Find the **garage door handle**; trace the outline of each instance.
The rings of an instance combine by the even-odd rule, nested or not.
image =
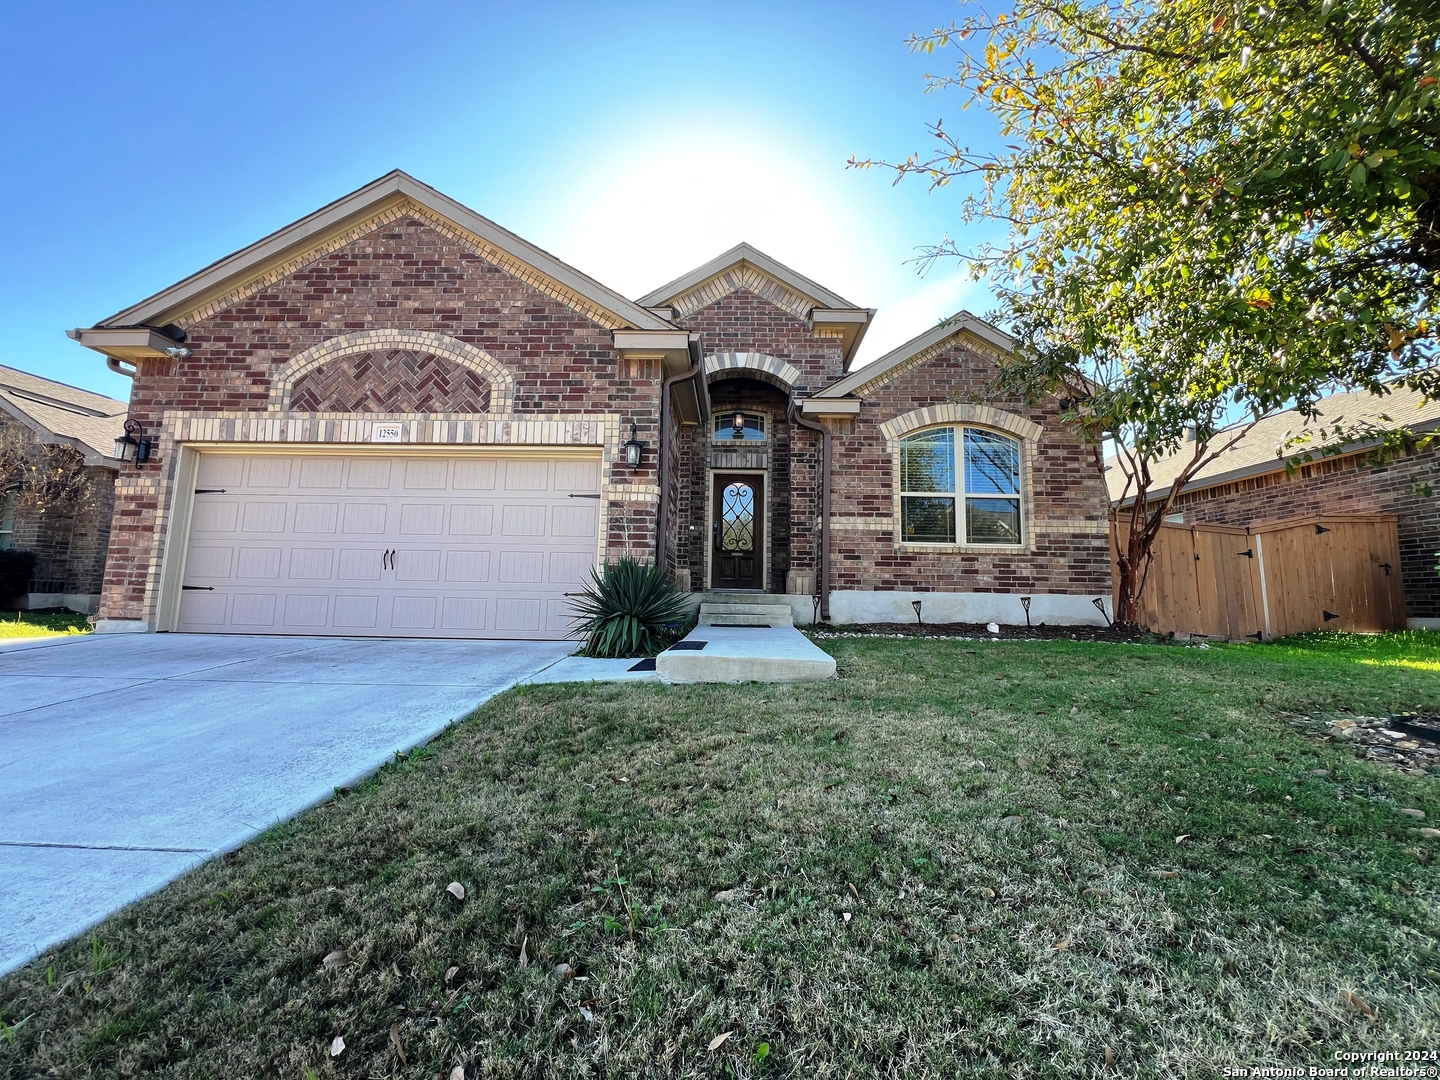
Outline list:
[[[214,587],[204,586],[182,585],[182,591],[214,591]]]
[[[575,498],[600,499],[601,495],[598,493],[572,493],[567,496],[570,498]]]
[[[195,489],[194,494],[226,493],[227,489]]]

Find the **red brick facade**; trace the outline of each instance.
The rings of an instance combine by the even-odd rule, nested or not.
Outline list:
[[[1245,526],[1314,514],[1379,513],[1398,515],[1401,566],[1408,618],[1440,619],[1440,575],[1435,570],[1440,544],[1440,448],[1434,446],[1382,463],[1373,463],[1367,454],[1361,453],[1320,460],[1299,466],[1293,474],[1281,470],[1180,494],[1171,512],[1183,514],[1185,521]]]
[[[1059,422],[1056,408],[1029,408],[1020,402],[988,402],[1041,426],[1045,434],[1029,450],[1026,550],[989,551],[976,547],[942,550],[897,544],[895,532],[894,454],[879,426],[912,410],[981,397],[995,374],[993,362],[957,344],[865,393],[861,412],[853,421],[832,421],[832,590],[1109,595],[1111,577],[1105,488],[1095,448],[1085,446]],[[767,472],[770,488],[768,590],[784,592],[788,570],[816,570],[819,539],[820,435],[787,422],[788,399],[772,385],[724,372],[712,377],[709,389],[716,416],[737,408],[766,414],[770,438],[753,446],[711,442],[710,431],[696,431],[685,443],[680,466],[690,477],[681,501],[677,565],[689,567],[693,589],[705,588],[710,476],[715,468],[736,458],[726,450],[748,451]],[[740,290],[682,319],[686,326],[703,332],[707,351],[756,352],[787,361],[801,370],[799,383],[814,392],[843,375],[840,345],[835,339],[817,338],[805,323],[753,293]]]
[[[512,428],[535,445],[581,442],[605,449],[600,554],[654,552],[659,498],[668,500],[667,570],[688,571],[692,589],[704,590],[709,572],[710,491],[715,471],[760,470],[766,475],[764,588],[777,593],[819,571],[821,444],[819,433],[789,421],[796,402],[842,380],[847,350],[870,312],[800,295],[815,286],[775,263],[767,271],[743,260],[742,275],[721,270],[648,312],[613,294],[538,269],[517,237],[491,248],[480,232],[494,224],[457,226],[410,201],[279,267],[259,263],[253,280],[228,279],[223,301],[197,291],[191,314],[169,315],[185,331],[188,354],[166,359],[154,348],[138,363],[129,412],[157,442],[149,464],[124,468],[119,478],[101,618],[156,625],[163,536],[176,499],[177,463],[189,443],[355,441],[354,426],[377,416],[465,426],[469,432],[408,437],[428,443],[510,441]],[[1106,501],[1097,455],[1059,424],[1055,411],[1002,402],[978,420],[1021,432],[1025,440],[1024,543],[1012,549],[897,544],[894,434],[881,426],[933,405],[954,408],[985,391],[992,363],[953,336],[862,388],[859,416],[826,422],[832,431],[831,589],[851,593],[1051,594],[1062,599],[1109,594]],[[694,355],[698,339],[712,416],[740,409],[766,417],[763,443],[716,441],[709,422],[683,426],[676,412],[667,436],[674,466],[666,492],[659,491],[660,392],[665,370]],[[640,468],[627,468],[622,451],[632,426],[645,450]],[[622,329],[633,338],[656,333],[680,345],[616,345]],[[1069,621],[1096,620],[1083,599],[1061,613]],[[567,425],[585,436],[557,435]]]
[[[396,328],[438,332],[483,349],[514,374],[516,413],[616,413],[636,423],[640,440],[656,445],[659,380],[654,365],[622,366],[609,331],[413,217],[388,224],[219,312],[187,325],[189,358],[142,361],[132,392],[129,414],[151,432],[162,429],[166,411],[205,412],[265,411],[270,401],[272,375],[278,367],[305,350],[335,336],[361,330]],[[119,478],[101,618],[141,620],[159,568],[158,532],[168,462],[154,459],[139,470],[129,465]],[[610,539],[612,546],[654,547],[654,501],[611,503]],[[614,481],[627,485],[655,484],[657,477],[654,453],[634,472],[616,464]],[[368,386],[367,394],[382,401],[405,396],[404,378],[396,367],[388,384]]]
[[[836,589],[1072,594],[1106,595],[1111,581],[1106,522],[1105,488],[1094,448],[1085,446],[1059,422],[1057,408],[1027,408],[1023,402],[989,400],[985,403],[1041,425],[1044,436],[1029,450],[1028,551],[987,551],[973,547],[944,552],[896,543],[894,528],[894,457],[878,425],[912,410],[975,398],[994,377],[994,364],[957,344],[924,364],[866,393],[852,433],[834,438],[832,518],[872,522],[880,529],[837,529],[831,533],[835,557],[832,585]]]

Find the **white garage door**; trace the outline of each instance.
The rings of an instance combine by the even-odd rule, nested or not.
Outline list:
[[[201,453],[177,625],[182,632],[481,638],[559,638],[570,636],[571,612],[564,594],[581,588],[595,562],[598,542],[600,461],[583,457],[254,455]]]

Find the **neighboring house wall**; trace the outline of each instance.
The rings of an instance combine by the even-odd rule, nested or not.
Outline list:
[[[910,599],[922,599],[922,617],[935,620],[1024,622],[1019,595],[1034,595],[1033,621],[1095,621],[1099,617],[1090,600],[1110,595],[1111,581],[1106,492],[1098,455],[1061,422],[1055,403],[1033,408],[1022,402],[984,399],[984,392],[995,376],[994,362],[954,339],[941,352],[917,366],[899,368],[855,392],[865,402],[851,432],[838,434],[834,441],[832,520],[833,590],[832,609],[838,621],[854,621],[886,611],[894,618],[913,621]],[[929,406],[961,405],[978,395],[988,406],[1040,427],[1039,439],[1022,439],[1024,542],[1019,549],[975,545],[938,548],[904,543],[897,538],[897,446],[880,425]],[[969,426],[990,427],[982,410]],[[891,590],[893,597],[868,597],[862,594]],[[972,594],[951,598],[922,595],[933,593]]]
[[[1440,544],[1440,447],[1434,446],[1379,464],[1372,464],[1365,453],[1326,458],[1298,466],[1293,474],[1281,470],[1179,494],[1171,512],[1183,514],[1185,521],[1243,526],[1315,514],[1382,513],[1398,515],[1401,568],[1409,619],[1440,619],[1440,575],[1435,570]]]
[[[113,509],[115,474],[113,470],[92,466],[85,470],[94,485],[94,501],[91,507],[75,515],[36,514],[22,509],[15,512],[9,543],[10,549],[34,552],[37,557],[32,579],[32,592],[49,598],[33,601],[38,604],[82,607],[92,610],[101,591]],[[12,420],[5,427],[30,431]]]
[[[143,361],[134,382],[129,414],[158,436],[155,460],[139,469],[127,465],[119,480],[101,617],[116,620],[154,620],[162,538],[173,491],[177,436],[337,443],[348,417],[394,416],[367,411],[392,407],[401,414],[436,408],[430,419],[452,421],[445,440],[545,444],[585,443],[606,447],[602,528],[607,558],[631,550],[642,557],[653,552],[657,469],[654,452],[633,472],[615,457],[635,421],[639,438],[654,448],[657,439],[659,371],[655,363],[621,363],[607,328],[483,258],[461,239],[453,239],[430,221],[406,213],[227,306],[186,319],[188,359]],[[272,391],[278,369],[300,353],[346,334],[394,330],[437,334],[481,349],[514,378],[512,412],[496,414],[496,383],[488,385],[487,416],[471,412],[483,394],[471,375],[453,362],[428,358],[427,350],[405,342],[339,357],[297,376],[291,408],[279,413]],[[264,435],[253,434],[259,415],[286,417]],[[518,423],[548,418],[558,422],[547,425]],[[312,405],[332,412],[303,412]]]

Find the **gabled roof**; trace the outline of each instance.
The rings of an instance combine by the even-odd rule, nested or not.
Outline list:
[[[777,280],[813,302],[811,306],[840,309],[856,309],[856,305],[814,282],[755,248],[748,243],[743,242],[641,298],[638,302],[648,307],[663,306],[708,280],[741,263],[747,263]]]
[[[456,201],[397,169],[373,182],[97,324],[97,328],[160,326],[183,321],[189,314],[277,271],[303,264],[306,255],[389,210],[403,212],[406,204],[452,228],[487,254],[493,253],[534,286],[608,324],[607,329],[675,329],[674,325]]]
[[[1347,446],[1346,435],[1333,433],[1337,424],[1349,431],[1407,429],[1420,433],[1440,427],[1440,400],[1427,401],[1420,392],[1398,388],[1383,396],[1363,391],[1336,393],[1322,400],[1316,420],[1308,421],[1295,409],[1278,412],[1262,419],[1234,445],[1208,464],[1182,489],[1191,492],[1249,477],[1285,470],[1288,461],[1321,456],[1324,450],[1344,447],[1347,452],[1356,452],[1374,444],[1366,439]],[[1174,454],[1151,463],[1150,497],[1164,497],[1193,453],[1193,444],[1184,445]],[[1105,460],[1106,478],[1112,500],[1121,498],[1126,479],[1115,457]],[[1223,443],[1223,431],[1211,441]]]
[[[843,354],[847,367],[874,314],[874,309],[861,308],[744,242],[644,296],[638,302],[650,309],[669,309],[672,317],[681,318],[740,288],[749,289],[815,328],[833,331],[843,339]]]
[[[81,452],[87,464],[116,466],[113,457],[114,441],[121,435],[128,410],[128,403],[0,365],[0,411],[28,427],[45,443],[70,445]]]
[[[1015,340],[997,328],[967,311],[962,310],[895,349],[853,371],[813,396],[819,398],[836,398],[859,393],[872,384],[882,383],[899,375],[903,365],[918,365],[938,354],[953,338],[964,337],[969,345],[988,355],[1009,354],[1014,348]]]

